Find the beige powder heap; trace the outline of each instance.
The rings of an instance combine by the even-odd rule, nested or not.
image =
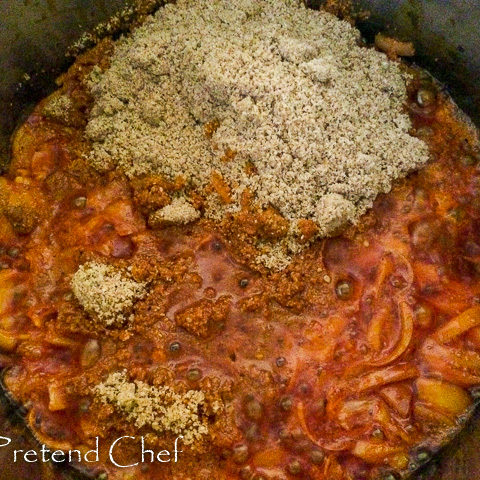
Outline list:
[[[191,204],[187,202],[185,198],[181,197],[173,199],[171,203],[160,209],[155,212],[150,220],[150,223],[181,224],[187,224],[197,220],[200,216],[200,212],[194,208]]]
[[[182,394],[177,393],[167,386],[157,387],[151,386],[141,381],[129,382],[126,371],[111,373],[105,381],[95,387],[94,391],[103,403],[113,404],[117,409],[126,414],[129,421],[133,421],[138,428],[147,426],[160,433],[168,433],[176,435],[183,435],[183,442],[188,445],[201,440],[203,436],[208,435],[208,425],[206,417],[201,418],[200,410],[206,408],[204,392],[196,390],[190,390]]]
[[[293,233],[298,219],[311,219],[319,226],[319,236],[327,236],[348,222],[355,222],[371,205],[377,194],[390,190],[393,181],[425,163],[429,157],[426,144],[408,134],[412,124],[404,110],[408,76],[382,53],[360,46],[361,40],[358,30],[328,13],[308,9],[295,0],[179,0],[162,8],[131,36],[118,43],[109,69],[103,74],[97,71],[91,85],[95,102],[86,132],[94,146],[89,159],[99,169],[119,167],[130,177],[146,173],[158,173],[170,179],[182,174],[189,182],[184,194],[191,188],[200,189],[210,182],[213,172],[219,173],[231,188],[232,202],[225,206],[217,195],[207,200],[205,215],[218,220],[226,211],[238,211],[241,191],[249,187],[260,206],[272,206],[291,222]],[[205,124],[219,125],[209,139],[205,134]]]
[[[116,325],[122,325],[125,321],[130,319],[131,313],[134,303],[144,297],[146,293],[146,284],[131,279],[127,271],[119,270],[110,265],[93,262],[89,262],[80,266],[72,278],[71,284],[74,295],[87,313],[107,326]]]

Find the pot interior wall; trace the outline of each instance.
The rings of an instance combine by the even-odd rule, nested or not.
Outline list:
[[[478,125],[480,118],[480,2],[469,0],[358,0],[357,4],[372,12],[371,18],[359,25],[368,37],[380,30],[385,30],[399,38],[414,42],[417,53],[415,61],[444,83],[458,104]]]
[[[64,56],[67,49],[80,38],[83,32],[91,30],[97,24],[105,21],[125,5],[126,0],[1,0],[0,5],[0,102],[1,109],[0,122],[0,166],[8,159],[9,141],[12,132],[26,110],[55,88],[54,79],[68,67],[68,59]]]

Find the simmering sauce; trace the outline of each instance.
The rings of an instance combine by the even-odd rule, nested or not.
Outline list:
[[[480,175],[473,134],[447,97],[437,92],[433,99],[419,92],[420,80],[413,84],[408,107],[417,133],[430,145],[433,160],[422,170],[397,183],[390,194],[378,197],[372,210],[358,224],[336,237],[316,242],[280,273],[251,266],[251,246],[243,239],[256,224],[274,230],[280,220],[269,211],[255,218],[246,199],[244,216],[220,225],[204,218],[188,226],[148,226],[146,220],[158,185],[175,190],[161,178],[146,177],[133,184],[119,173],[97,174],[83,160],[87,146],[82,135],[90,102],[83,80],[94,65],[107,63],[111,45],[108,40],[79,60],[62,79],[61,92],[73,100],[74,112],[67,120],[52,119],[43,113],[47,99],[38,106],[15,136],[11,168],[0,180],[0,345],[5,372],[3,381],[16,400],[27,407],[27,422],[39,441],[53,449],[89,451],[99,442],[99,460],[80,467],[94,476],[123,479],[300,479],[336,480],[390,478],[416,468],[457,431],[473,405],[480,379]],[[125,371],[127,381],[161,388],[166,386],[181,395],[192,390],[202,392],[205,403],[216,407],[195,412],[207,431],[190,445],[182,444],[178,462],[141,462],[141,441],[151,451],[173,450],[176,432],[168,429],[161,434],[148,422],[139,427],[132,415],[97,396],[94,389],[112,373]],[[80,266],[88,262],[106,263],[129,273],[135,281],[148,285],[148,293],[134,304],[132,321],[109,327],[92,321],[72,294],[71,279]],[[115,467],[108,452],[112,444],[122,436],[130,436],[115,451],[115,462],[130,468]]]

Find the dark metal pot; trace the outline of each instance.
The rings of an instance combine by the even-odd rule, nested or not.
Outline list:
[[[10,135],[29,108],[55,88],[54,78],[72,62],[65,55],[66,50],[85,32],[126,6],[126,0],[0,0],[0,168],[8,159]],[[427,69],[443,82],[459,105],[476,123],[480,125],[480,0],[354,0],[354,6],[371,11],[370,19],[361,21],[358,25],[368,39],[372,40],[375,32],[386,31],[401,39],[414,41],[417,52],[416,62]],[[437,459],[438,470],[431,476],[423,477],[438,480],[471,480],[480,478],[480,414],[476,414],[459,438]],[[39,472],[14,471],[4,464],[9,460],[4,448],[0,450],[0,480],[38,478]],[[0,403],[0,421],[4,424],[6,416],[10,414]],[[13,434],[12,427],[5,425],[0,435]],[[150,8],[159,0],[140,0]],[[322,0],[306,0],[315,7],[321,4]],[[16,439],[16,448],[22,448],[22,442]]]

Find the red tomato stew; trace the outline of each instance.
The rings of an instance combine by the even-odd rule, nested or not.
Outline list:
[[[91,101],[84,79],[95,65],[106,66],[113,44],[107,40],[80,58],[60,80],[60,90],[74,105],[67,119],[54,119],[44,113],[51,96],[39,104],[15,135],[11,168],[0,180],[0,345],[5,387],[27,408],[27,423],[39,441],[51,449],[78,450],[83,471],[103,479],[305,479],[331,480],[392,478],[416,468],[456,432],[470,412],[480,385],[480,174],[472,130],[458,115],[453,103],[432,84],[418,79],[412,83],[408,108],[416,134],[427,142],[434,158],[426,167],[395,184],[391,193],[380,195],[360,223],[335,237],[317,241],[295,257],[286,269],[276,273],[254,264],[249,234],[282,229],[282,218],[273,211],[255,211],[245,197],[240,214],[220,224],[206,218],[184,226],[148,223],[149,214],[158,208],[163,192],[175,192],[180,186],[159,176],[147,175],[133,181],[116,171],[100,175],[84,159],[89,147],[83,136]],[[418,90],[427,88],[434,92],[430,102],[418,102]],[[98,446],[98,462],[85,462],[85,454]],[[99,310],[111,312],[101,322],[93,318]],[[174,462],[175,439],[181,452]]]

